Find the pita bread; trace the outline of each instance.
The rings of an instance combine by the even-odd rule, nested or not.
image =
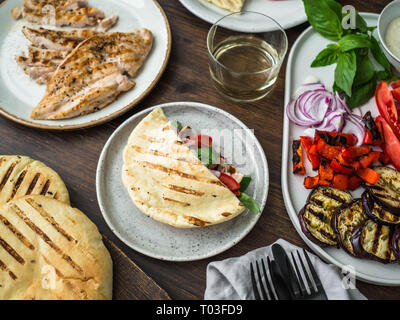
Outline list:
[[[243,211],[244,207],[233,193],[223,184],[206,167],[182,141],[178,136],[175,128],[168,121],[161,108],[157,108],[142,120],[131,133],[123,155],[122,180],[132,200],[140,210],[154,219],[179,228],[186,228],[201,227],[216,224],[232,219]]]
[[[31,194],[39,194],[56,199],[69,204],[69,193],[64,183],[60,177],[55,171],[48,167],[40,161],[36,161],[28,157],[22,156],[0,156],[0,205],[19,197]]]
[[[40,195],[30,195],[8,202],[0,207],[0,299],[46,299],[82,300],[89,299],[112,299],[112,262],[110,256],[103,243],[102,238],[95,225],[80,211],[62,202]]]
[[[228,11],[235,12],[240,12],[246,0],[205,0],[223,9],[230,10]]]

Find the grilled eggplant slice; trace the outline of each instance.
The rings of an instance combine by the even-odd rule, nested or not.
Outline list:
[[[309,239],[320,246],[333,246],[337,245],[337,239],[336,234],[331,224],[332,217],[338,208],[343,205],[352,201],[352,197],[349,192],[327,186],[319,186],[312,191],[309,196],[306,204],[299,214],[299,219],[302,230]]]
[[[335,230],[338,244],[350,254],[356,257],[358,252],[354,250],[351,238],[356,228],[363,224],[369,218],[363,208],[362,199],[356,199],[351,202],[343,205],[337,210],[332,220],[332,228]]]
[[[376,184],[373,185],[366,183],[368,190],[374,201],[384,208],[389,211],[393,214],[400,216],[400,173],[396,170],[389,167],[375,167],[374,170],[380,174],[380,177]]]
[[[368,192],[364,192],[362,196],[362,201],[365,211],[370,218],[375,221],[382,224],[389,225],[396,225],[400,224],[400,217],[393,214],[381,206],[376,202],[374,201]]]
[[[395,256],[398,262],[400,263],[400,228],[398,227],[394,233],[392,239],[392,248]]]
[[[351,238],[352,244],[357,256],[361,257],[365,257],[379,262],[386,263],[392,262],[396,260],[396,258],[392,249],[392,241],[393,229],[389,226],[383,225],[376,222],[371,219],[368,219],[359,227],[355,231]]]

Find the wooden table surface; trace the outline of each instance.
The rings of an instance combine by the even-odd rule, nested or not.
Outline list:
[[[70,192],[73,205],[85,212],[97,225],[101,231],[118,246],[138,265],[162,287],[166,290],[172,299],[202,299],[206,285],[206,267],[209,262],[242,255],[251,250],[270,244],[280,237],[302,247],[306,247],[293,226],[286,212],[281,190],[281,158],[285,61],[274,91],[266,98],[259,102],[244,104],[229,101],[220,96],[212,86],[208,70],[206,43],[206,35],[210,25],[191,14],[176,0],[158,0],[168,17],[171,26],[173,38],[171,57],[165,73],[151,93],[138,105],[122,116],[110,122],[94,128],[72,132],[48,132],[24,127],[2,118],[0,120],[0,154],[19,154],[42,160],[57,171],[63,177]],[[172,101],[196,101],[216,106],[229,112],[241,120],[250,128],[254,129],[255,133],[266,153],[270,172],[270,188],[266,207],[254,229],[239,243],[229,250],[215,257],[201,261],[180,263],[160,261],[143,255],[127,247],[113,234],[104,221],[97,203],[95,183],[95,176],[98,159],[104,144],[115,129],[124,121],[137,112],[151,106]],[[357,282],[357,287],[370,299],[400,299],[400,288],[378,286]],[[377,0],[341,0],[342,4],[352,4],[360,11],[365,11],[379,13],[389,1]],[[306,23],[287,31],[290,47],[299,35],[309,25]]]

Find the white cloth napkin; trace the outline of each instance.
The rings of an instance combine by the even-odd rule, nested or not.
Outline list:
[[[252,262],[268,256],[272,257],[272,250],[270,246],[260,248],[252,251],[240,257],[231,258],[221,261],[211,262],[207,267],[207,274],[206,289],[204,297],[205,300],[252,300],[254,298],[250,276],[250,262]],[[316,256],[308,252],[311,261],[317,273],[320,278],[329,300],[366,300],[366,297],[359,292],[356,288],[346,285],[347,281],[343,281],[344,277],[337,266],[325,264]],[[278,243],[285,249],[288,254],[292,251],[299,248],[282,239],[275,242]]]

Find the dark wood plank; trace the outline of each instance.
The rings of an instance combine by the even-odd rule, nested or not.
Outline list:
[[[142,270],[120,249],[110,240],[104,236],[103,238],[103,242],[110,252],[113,263],[113,299],[118,300],[170,300],[169,295]]]
[[[87,214],[97,225],[102,233],[111,240],[164,289],[172,299],[203,299],[206,282],[206,267],[209,262],[241,255],[251,250],[270,244],[280,237],[302,247],[306,247],[294,228],[286,212],[281,191],[281,157],[285,60],[274,91],[262,101],[246,104],[237,103],[224,99],[213,89],[208,70],[208,61],[205,40],[210,25],[191,14],[176,0],[159,0],[167,15],[171,24],[173,39],[171,58],[165,73],[155,88],[140,104],[124,115],[101,126],[81,131],[60,133],[42,131],[26,128],[1,118],[0,123],[0,154],[24,154],[43,161],[58,171],[65,181],[70,191],[73,204]],[[254,229],[239,243],[229,250],[212,258],[194,262],[179,263],[155,260],[134,251],[119,241],[107,226],[97,204],[95,185],[95,174],[99,155],[110,134],[125,120],[133,114],[150,106],[171,101],[198,101],[216,106],[229,112],[243,121],[248,127],[253,129],[267,155],[270,173],[270,189],[266,208]],[[400,299],[400,288],[384,287],[357,282],[357,287],[370,299]],[[359,10],[379,13],[389,1],[375,0],[366,1],[356,0],[341,0],[341,4],[352,4]],[[309,24],[305,24],[287,30],[290,46]],[[130,298],[129,292],[114,292],[115,297]],[[126,278],[128,284],[134,286],[135,282]]]

